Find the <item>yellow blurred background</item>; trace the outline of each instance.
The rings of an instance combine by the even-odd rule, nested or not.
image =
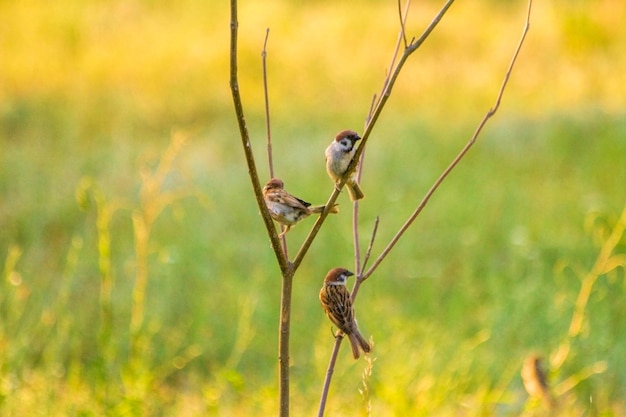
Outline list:
[[[20,100],[53,98],[73,104],[79,114],[89,112],[91,107],[105,106],[108,116],[118,120],[129,112],[149,126],[201,124],[222,119],[232,109],[228,86],[229,11],[227,2],[114,1],[52,2],[30,0],[0,4],[0,35],[2,62],[0,69],[0,95],[5,116]],[[301,3],[273,0],[244,2],[239,5],[240,78],[245,107],[256,118],[262,114],[261,53],[266,28],[270,29],[268,48],[269,86],[272,110],[277,123],[288,124],[294,107],[320,118],[320,124],[346,115],[360,123],[387,70],[399,26],[395,1],[371,1],[363,3],[320,1]],[[610,113],[621,113],[626,92],[624,45],[626,34],[621,27],[626,15],[623,1],[535,1],[529,34],[505,98],[507,111],[539,117],[578,108],[598,107]],[[424,45],[411,59],[399,81],[388,113],[434,120],[452,119],[473,120],[490,105],[521,32],[525,15],[525,1],[457,2]],[[418,37],[441,5],[434,1],[414,1],[406,27],[408,35]]]
[[[0,258],[4,263],[0,292],[0,415],[272,415],[277,411],[276,356],[279,288],[277,268],[250,192],[229,89],[229,9],[227,1],[180,0],[0,0]],[[498,112],[476,146],[435,195],[414,226],[359,294],[359,325],[376,340],[376,359],[370,380],[362,375],[364,364],[341,356],[329,402],[329,414],[350,415],[372,404],[376,415],[538,415],[541,406],[528,401],[518,369],[529,349],[539,349],[549,362],[563,345],[571,342],[571,352],[550,376],[563,390],[564,414],[621,416],[625,397],[623,268],[601,276],[592,292],[581,335],[567,333],[583,274],[592,264],[624,204],[626,64],[626,2],[614,0],[534,0],[529,32]],[[324,201],[333,188],[323,169],[323,150],[334,133],[345,128],[361,130],[372,99],[382,85],[399,31],[396,1],[254,0],[239,3],[239,81],[262,182],[267,178],[261,52],[268,27],[267,67],[276,167],[290,191],[315,204]],[[361,205],[361,236],[368,236],[376,215],[382,219],[373,255],[377,255],[492,106],[525,23],[527,2],[519,0],[456,1],[424,45],[409,58],[369,144],[362,185],[367,197]],[[317,299],[322,276],[330,266],[347,264],[353,258],[349,202],[341,195],[341,215],[330,217],[300,269],[295,283],[292,346],[294,416],[315,412],[332,338]],[[418,37],[444,2],[413,0],[407,21],[407,36]],[[292,253],[311,225],[304,222],[288,234]],[[139,227],[147,216],[149,233]]]

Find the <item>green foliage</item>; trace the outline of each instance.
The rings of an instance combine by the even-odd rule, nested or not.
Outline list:
[[[280,277],[250,191],[227,91],[227,8],[191,0],[183,2],[55,2],[4,2],[0,7],[3,53],[11,58],[0,67],[0,338],[0,414],[66,416],[169,415],[271,415],[277,411],[276,352]],[[551,364],[550,381],[562,400],[564,414],[623,414],[626,384],[623,264],[595,277],[579,333],[567,336],[582,286],[624,207],[626,134],[619,79],[605,64],[620,68],[624,32],[612,21],[625,13],[619,4],[590,15],[581,3],[572,9],[538,3],[529,46],[524,49],[500,112],[376,274],[361,289],[356,309],[361,329],[375,340],[374,363],[354,362],[343,346],[329,397],[328,415],[423,415],[540,415],[539,404],[527,400],[518,371],[526,354],[539,351]],[[276,169],[291,191],[316,204],[325,200],[332,187],[322,167],[323,150],[335,130],[360,126],[372,94],[379,86],[397,29],[395,8],[382,1],[357,11],[332,1],[300,5],[277,1],[241,4],[243,94],[261,172],[267,174],[260,95],[259,54],[265,27],[271,26],[269,57]],[[361,236],[365,245],[376,215],[382,219],[373,254],[379,253],[428,188],[469,137],[478,118],[488,109],[520,28],[523,2],[481,5],[458,4],[400,81],[368,147],[362,184],[368,198],[361,204]],[[329,218],[295,279],[292,344],[293,414],[302,415],[315,412],[333,338],[316,296],[328,268],[352,263],[350,204],[342,194],[339,215]],[[414,4],[412,34],[437,6],[433,1]],[[313,222],[305,221],[288,234],[293,251]],[[616,265],[623,261],[626,243],[623,236],[614,249]],[[570,67],[589,53],[583,69]],[[563,62],[553,58],[565,45]]]

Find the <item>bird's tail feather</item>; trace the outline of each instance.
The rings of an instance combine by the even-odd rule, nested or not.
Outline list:
[[[314,206],[308,207],[309,211],[312,213],[320,213],[324,210],[325,206],[326,205],[320,205],[318,206]],[[329,213],[337,213],[339,212],[338,205],[336,203],[330,208]]]

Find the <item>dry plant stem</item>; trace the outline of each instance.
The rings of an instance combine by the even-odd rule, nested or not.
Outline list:
[[[413,213],[392,239],[373,264],[363,275],[362,279],[367,279],[376,269],[393,248],[398,241],[410,226],[420,213],[428,202],[430,198],[449,174],[466,154],[476,141],[483,128],[487,122],[498,110],[512,71],[530,26],[530,16],[532,0],[529,0],[525,25],[522,34],[509,65],[497,96],[494,106],[488,111],[479,124],[473,135],[464,147],[444,171],[431,187]]]
[[[417,41],[412,41],[410,45],[406,45],[406,36],[404,30],[407,12],[403,16],[400,11],[401,29],[392,59],[391,67],[391,73],[387,75],[381,93],[378,97],[378,101],[374,98],[372,107],[368,115],[366,125],[361,142],[344,178],[338,185],[327,203],[329,207],[335,200],[339,192],[344,185],[349,173],[353,171],[357,162],[361,159],[370,133],[390,96],[392,88],[404,64],[408,58],[425,40],[435,28],[455,0],[448,0]],[[326,402],[339,348],[343,339],[341,332],[338,332],[335,341],[322,391],[322,396],[318,416],[323,416]],[[351,295],[354,303],[362,282],[369,277],[377,265],[376,262],[368,275],[363,275],[361,270],[357,275],[357,279]],[[355,203],[354,208],[355,222],[353,223],[355,239],[355,251],[357,266],[359,261],[357,223],[358,205]],[[316,223],[304,243],[303,248],[311,236],[316,233],[324,219],[324,213]],[[405,43],[405,50],[398,64],[394,66],[402,39]],[[369,259],[378,224],[377,219],[366,257]],[[408,11],[409,3],[407,1],[406,10]],[[398,3],[399,11],[401,5]]]
[[[358,160],[373,128],[384,107],[386,102],[390,96],[394,85],[403,67],[410,55],[419,48],[432,32],[454,2],[454,0],[448,0],[442,7],[422,34],[417,40],[412,40],[410,44],[406,45],[402,55],[397,64],[395,63],[400,46],[400,42],[406,39],[404,29],[409,3],[406,4],[404,20],[401,16],[400,22],[401,26],[401,31],[394,52],[388,76],[385,80],[382,90],[374,107],[374,110],[365,129],[354,159]]]
[[[503,94],[520,51],[530,26],[530,14],[533,0],[529,0],[524,30],[516,48],[497,96],[495,104],[487,113],[481,121],[478,127],[469,141],[457,156],[436,181],[417,208],[369,269],[364,273],[358,275],[352,294],[352,300],[354,304],[361,283],[371,275],[426,205],[429,199],[443,181],[468,151],[475,142],[487,121],[495,114],[500,105]],[[400,60],[390,76],[386,79],[381,94],[373,112],[369,116],[363,138],[348,172],[354,168],[355,161],[360,158],[370,133],[391,93],[392,88],[406,60],[425,40],[452,4],[454,0],[449,0],[417,41],[413,41],[406,47]],[[338,333],[331,357],[323,389],[318,416],[323,416],[325,403],[337,356],[342,337]],[[400,14],[401,32],[398,41],[404,40],[406,46],[406,37],[404,33],[404,24],[406,17]],[[377,220],[366,258],[368,259],[378,224]],[[339,191],[335,190],[330,199],[328,204],[332,203]],[[397,55],[397,50],[392,59],[392,67]],[[345,180],[339,184],[339,189],[344,185]],[[355,214],[359,208],[355,206]]]
[[[282,277],[280,322],[279,329],[279,415],[285,417],[289,415],[289,333],[291,304],[292,284],[295,267],[288,260],[283,251],[273,223],[264,201],[245,119],[239,88],[237,66],[237,39],[238,35],[237,0],[231,0],[230,45],[230,86],[239,130],[249,175],[259,210],[261,214],[280,268]]]
[[[406,20],[406,18],[408,14],[408,9],[410,5],[410,1],[411,0],[407,1],[406,8],[404,13],[403,15],[401,4],[401,0],[398,0],[397,2],[399,18],[401,29],[400,33],[405,46],[405,49],[408,45],[405,28]]]
[[[185,137],[180,134],[175,134],[168,149],[162,155],[155,171],[151,172],[146,166],[141,171],[142,183],[140,194],[140,207],[132,212],[133,229],[135,241],[136,273],[132,294],[130,329],[131,341],[131,355],[138,353],[140,335],[144,320],[145,296],[149,273],[148,275],[149,243],[152,229],[157,218],[164,208],[177,199],[185,197],[186,193],[173,191],[167,192],[161,191],[163,183],[166,177],[171,170],[174,160],[184,143]]]
[[[358,201],[353,202],[353,234],[354,256],[354,266],[357,277],[360,273],[360,258],[361,260],[360,253],[360,249],[358,227],[358,218],[359,220],[358,212],[359,214],[358,207]]]
[[[379,222],[379,218],[377,215],[374,226],[368,247],[366,252],[365,259],[361,267],[361,272],[364,270],[369,260],[375,239],[378,228]],[[363,275],[359,274],[356,279],[355,284],[352,291],[351,296],[353,303],[356,298],[361,285],[366,278]]]
[[[353,214],[352,218],[353,220],[352,224],[353,232],[354,258],[354,265],[356,276],[360,276],[361,270],[361,260],[360,247],[358,227],[359,221],[359,204],[358,200],[353,202]],[[361,158],[361,162],[359,166],[359,170],[357,176],[357,181],[360,181],[360,178],[362,170],[365,153],[362,153]]]
[[[98,240],[98,263],[101,276],[100,295],[99,303],[100,305],[100,329],[99,338],[100,348],[103,352],[109,350],[112,331],[113,318],[112,299],[112,294],[114,283],[114,278],[111,257],[111,247],[110,224],[111,220],[117,208],[111,204],[106,202],[103,194],[99,189],[93,192],[96,205],[97,214],[96,217],[96,225]]]
[[[267,80],[267,67],[266,63],[267,53],[267,45],[269,34],[269,28],[267,28],[261,56],[262,56],[262,70],[263,76],[264,98],[265,107],[266,125],[267,147],[268,164],[269,170],[270,178],[274,178],[273,153],[271,135],[270,110],[269,107],[269,96]],[[286,237],[283,233],[286,226],[280,225],[281,233],[281,245],[283,250],[284,258],[289,259],[288,254]]]
[[[610,262],[613,253],[620,241],[624,233],[626,226],[626,207],[613,229],[611,234],[602,247],[598,257],[593,267],[585,277],[575,305],[575,309],[569,329],[568,333],[568,337],[573,338],[579,335],[582,329],[587,304],[590,297],[592,288],[599,276],[606,273],[610,266]]]
[[[363,271],[366,267],[371,255],[371,253],[377,232],[380,220],[379,216],[376,216],[374,226],[370,240],[363,263],[362,268]]]
[[[294,268],[292,268],[289,273],[283,275],[281,290],[281,308],[279,330],[279,359],[280,415],[289,415],[289,348],[291,300],[292,295]],[[262,53],[263,75],[266,121],[268,162],[270,177],[274,179],[273,155],[271,137],[271,129],[269,105],[269,97],[267,81],[267,68],[266,64],[267,50],[267,43],[269,35],[269,27],[267,30]],[[288,249],[286,237],[284,234],[285,226],[280,225],[281,233],[280,239],[284,258],[288,263]]]
[[[340,346],[343,339],[343,332],[338,331],[335,336],[335,343],[331,355],[323,387],[319,406],[318,415],[319,417],[323,416],[325,406],[336,361]],[[377,215],[374,226],[363,264],[361,270],[365,268],[369,259],[378,228],[379,222],[379,218]],[[354,302],[361,284],[363,280],[361,276],[357,274],[357,278],[351,294],[351,297]]]
[[[274,178],[273,155],[272,151],[271,132],[270,116],[269,105],[268,86],[267,81],[267,64],[266,66],[267,48],[266,50],[269,33],[269,27],[266,31],[266,35],[263,47],[262,54],[262,69],[263,75],[264,97],[265,106],[266,122],[267,146],[268,160],[268,164],[269,168],[270,178]]]
[[[379,99],[365,129],[355,155],[342,180],[337,184],[327,202],[326,207],[332,207],[338,196],[345,184],[350,173],[353,172],[368,140],[369,136],[389,97],[393,86],[404,64],[408,58],[426,39],[440,21],[455,0],[448,0],[423,33],[419,39],[411,42],[404,52],[400,60],[384,84],[382,93],[379,97]],[[318,218],[300,248],[293,261],[293,266],[296,270],[302,261],[328,214],[327,208]]]
[[[343,336],[341,335],[337,335],[335,344],[331,354],[323,388],[320,400],[318,411],[318,417],[322,417],[323,416],[330,386],[330,381],[334,372],[334,368]]]
[[[609,237],[604,243],[592,268],[583,278],[581,288],[578,294],[568,332],[566,341],[562,342],[552,362],[552,367],[556,369],[560,368],[566,360],[570,350],[571,342],[581,333],[585,317],[585,312],[593,287],[601,275],[605,274],[616,267],[626,265],[626,261],[623,256],[613,255],[615,249],[623,237],[626,230],[626,208],[625,208],[613,229]]]
[[[289,391],[290,387],[289,376],[289,367],[290,355],[289,351],[290,343],[290,321],[291,305],[293,282],[293,271],[283,275],[281,291],[281,305],[279,331],[279,402],[280,406],[279,413],[281,417],[289,417]]]
[[[279,239],[274,227],[272,220],[264,202],[262,194],[262,188],[260,184],[257,170],[248,132],[239,89],[237,61],[237,40],[238,32],[237,9],[237,0],[231,0],[230,44],[230,86],[239,130],[245,157],[255,197],[275,254],[279,264],[283,276],[291,274],[292,268],[287,259],[282,252]]]

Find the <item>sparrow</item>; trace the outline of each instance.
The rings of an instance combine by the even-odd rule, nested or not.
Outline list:
[[[326,276],[322,287],[319,294],[319,298],[324,311],[329,318],[348,338],[350,342],[354,358],[358,359],[360,355],[359,348],[366,353],[371,352],[371,347],[359,332],[355,318],[355,314],[351,298],[350,293],[346,287],[346,282],[349,276],[355,275],[353,273],[344,268],[334,268],[329,271]]]
[[[326,166],[327,172],[331,179],[336,183],[340,182],[346,171],[356,152],[355,142],[362,138],[356,132],[349,130],[345,130],[338,133],[335,138],[325,150]],[[345,184],[352,201],[359,200],[365,197],[357,181],[357,174],[355,169],[350,175]]]
[[[313,214],[317,214],[322,213],[325,207],[324,205],[316,206],[311,206],[311,204],[296,197],[284,190],[284,185],[283,181],[277,178],[273,178],[263,187],[263,197],[269,212],[272,218],[281,224],[285,225],[286,229],[279,235],[281,237],[290,230],[291,227],[303,219]],[[329,213],[338,213],[337,203],[329,211]]]
[[[525,360],[522,367],[521,374],[524,386],[529,395],[540,399],[546,408],[551,409],[555,407],[556,403],[550,392],[544,371],[541,366],[541,360],[539,356],[535,355],[530,355]]]

